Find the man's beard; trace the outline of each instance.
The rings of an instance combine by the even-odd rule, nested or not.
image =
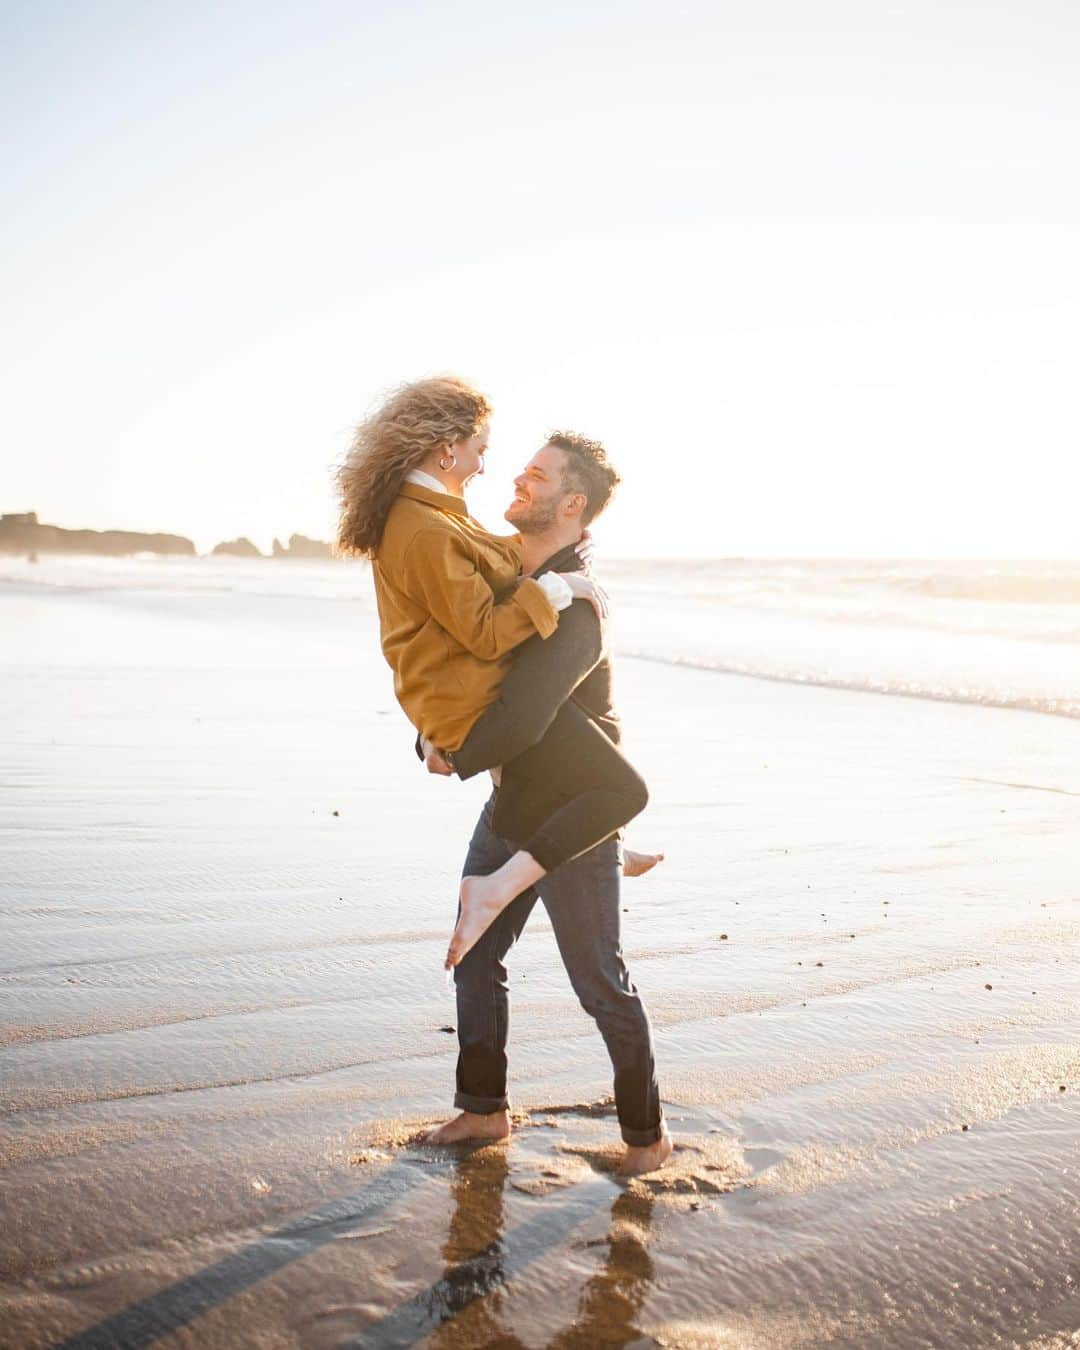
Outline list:
[[[550,501],[531,502],[525,510],[514,515],[511,523],[523,534],[535,534],[544,533],[553,526],[557,518],[558,507],[556,502]]]

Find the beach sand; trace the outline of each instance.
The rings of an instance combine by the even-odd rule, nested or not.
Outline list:
[[[653,799],[628,842],[668,854],[661,868],[624,886],[625,951],[655,1025],[663,1098],[678,1150],[665,1172],[626,1185],[609,1172],[617,1135],[604,1045],[572,995],[540,909],[512,955],[514,1136],[504,1144],[439,1152],[412,1142],[417,1128],[452,1108],[455,1012],[441,970],[465,845],[486,788],[427,777],[394,700],[369,609],[358,606],[345,633],[303,599],[59,591],[9,585],[0,594],[0,690],[5,748],[0,815],[0,1345],[144,1346],[1068,1346],[1080,1327],[1080,722],[1037,713],[815,688],[623,658],[616,673],[629,753],[648,778]]]

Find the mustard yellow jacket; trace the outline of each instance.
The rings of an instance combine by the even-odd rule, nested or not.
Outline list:
[[[402,707],[417,729],[442,749],[457,750],[484,708],[494,700],[514,647],[537,632],[545,638],[556,630],[559,617],[536,580],[520,578],[521,554],[518,538],[491,535],[469,516],[462,499],[406,481],[392,507],[372,567],[384,654],[393,671],[395,692]]]

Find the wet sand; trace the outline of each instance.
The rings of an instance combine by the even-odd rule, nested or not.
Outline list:
[[[417,1128],[450,1108],[455,1012],[440,975],[460,859],[485,789],[429,779],[418,766],[366,613],[343,635],[314,603],[284,598],[7,592],[0,596],[0,624],[20,636],[0,657],[5,752],[0,815],[0,1344],[114,1346],[1067,1346],[1080,1327],[1080,818],[1080,722],[1032,713],[804,687],[625,658],[617,671],[629,752],[649,778],[653,802],[629,842],[666,851],[663,867],[625,886],[625,948],[655,1022],[665,1109],[680,1146],[666,1172],[626,1185],[609,1171],[616,1136],[603,1043],[572,997],[540,912],[513,955],[512,1090],[519,1123],[509,1143],[440,1153],[413,1142]]]

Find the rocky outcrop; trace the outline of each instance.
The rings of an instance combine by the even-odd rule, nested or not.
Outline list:
[[[191,540],[178,535],[111,530],[103,531],[66,529],[38,522],[36,512],[0,514],[0,553],[66,553],[122,556],[145,552],[166,555],[195,556],[195,547]]]
[[[244,558],[261,558],[265,556],[260,551],[254,543],[245,537],[240,537],[234,540],[219,542],[212,550],[212,556],[228,556]]]
[[[112,530],[98,531],[84,529],[74,530],[40,523],[35,512],[0,514],[0,554],[74,553],[119,556],[147,553],[165,555],[196,556],[195,544],[185,537],[169,534]],[[330,543],[293,533],[285,546],[275,537],[271,556],[284,559],[325,560],[334,557]],[[244,558],[261,558],[266,557],[249,538],[240,537],[233,540],[220,542],[212,550],[212,556],[228,556]]]
[[[331,545],[324,541],[309,538],[300,534],[292,534],[286,547],[276,538],[272,542],[272,554],[273,558],[312,560],[326,560],[332,558]]]

